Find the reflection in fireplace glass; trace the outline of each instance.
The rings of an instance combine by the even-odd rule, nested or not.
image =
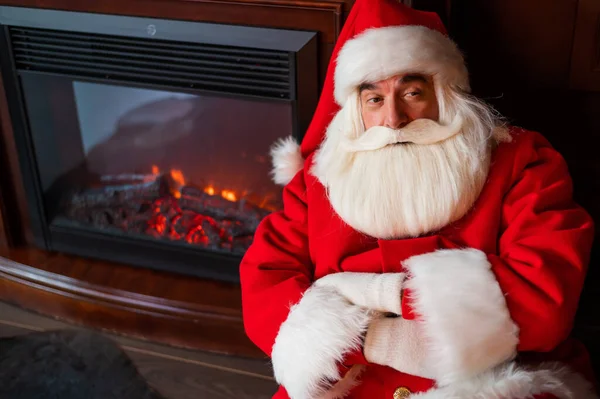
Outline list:
[[[54,223],[75,227],[92,228],[107,233],[157,239],[226,253],[243,254],[251,243],[256,226],[269,213],[281,208],[280,189],[269,179],[270,161],[268,155],[269,146],[278,138],[291,133],[292,117],[290,103],[208,95],[197,95],[84,82],[71,81],[82,156],[78,157],[81,161],[68,170],[53,167],[41,171],[43,188],[56,195],[48,195],[48,199],[56,198]],[[59,119],[65,115],[53,115]]]

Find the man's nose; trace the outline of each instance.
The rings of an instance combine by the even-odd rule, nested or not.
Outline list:
[[[401,128],[406,125],[410,121],[400,101],[388,100],[386,104],[387,107],[386,112],[385,126],[389,128],[396,129]]]

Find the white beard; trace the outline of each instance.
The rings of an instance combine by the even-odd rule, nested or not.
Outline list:
[[[463,217],[473,205],[479,196],[488,175],[491,154],[490,133],[468,127],[480,125],[466,122],[458,134],[435,144],[425,145],[413,144],[389,145],[377,150],[350,152],[345,144],[356,137],[357,110],[347,105],[335,117],[327,131],[325,140],[317,152],[311,172],[326,187],[329,199],[333,208],[343,221],[356,230],[378,239],[396,239],[419,236],[436,231]]]

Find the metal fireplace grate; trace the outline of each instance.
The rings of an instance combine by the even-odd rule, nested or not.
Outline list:
[[[84,77],[153,84],[181,88],[189,88],[273,98],[292,99],[292,77],[290,53],[283,51],[268,50],[151,39],[134,38],[96,34],[16,27],[9,27],[9,34],[17,69]]]

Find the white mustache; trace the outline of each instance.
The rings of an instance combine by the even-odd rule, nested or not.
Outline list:
[[[461,130],[463,123],[461,117],[456,117],[450,125],[442,125],[435,121],[428,119],[418,119],[411,122],[404,127],[399,129],[393,129],[382,126],[376,126],[369,129],[356,139],[351,139],[345,138],[341,145],[349,152],[373,151],[398,143],[411,143],[423,145],[428,145],[437,143],[448,139],[458,134]]]

